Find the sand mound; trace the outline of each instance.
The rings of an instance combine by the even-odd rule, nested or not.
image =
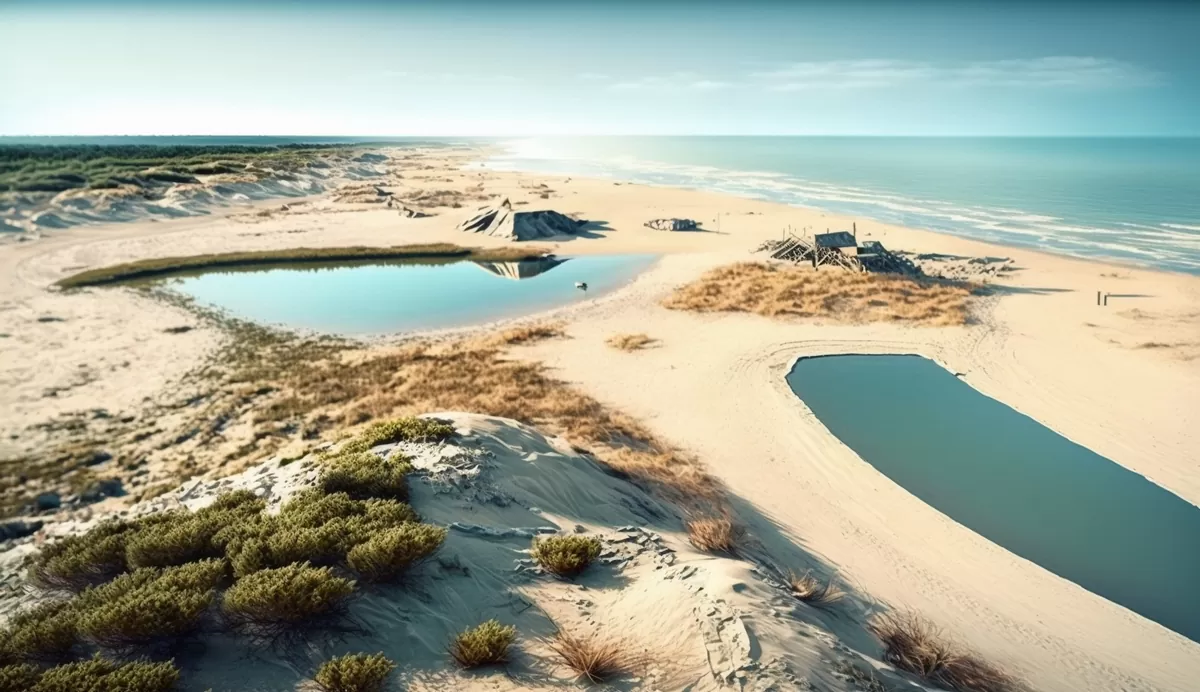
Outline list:
[[[576,234],[585,222],[573,219],[554,210],[527,211],[515,212],[509,200],[505,198],[499,205],[480,208],[476,214],[459,225],[459,230],[497,237],[509,238],[516,241]]]
[[[784,592],[782,585],[745,561],[699,554],[688,545],[676,512],[558,440],[513,420],[461,413],[431,414],[453,422],[459,435],[442,443],[400,443],[375,446],[381,456],[397,451],[411,458],[410,501],[424,521],[451,528],[440,554],[398,587],[360,588],[348,614],[362,629],[344,636],[310,638],[310,645],[293,651],[257,649],[247,658],[246,641],[224,631],[209,633],[183,671],[182,689],[294,690],[327,657],[355,651],[380,651],[398,663],[398,690],[559,690],[575,676],[553,655],[546,640],[560,629],[579,637],[599,636],[619,641],[630,669],[619,689],[765,690],[802,689],[853,690],[857,687],[837,671],[867,666],[822,626],[820,619]],[[275,459],[221,480],[192,480],[177,491],[134,506],[131,515],[208,506],[220,493],[247,488],[266,500],[272,512],[298,492],[312,486],[323,467],[315,454],[289,463]],[[516,627],[520,636],[506,669],[463,674],[452,667],[444,648],[454,634],[491,617]],[[528,558],[533,537],[553,533],[588,535],[602,541],[599,560],[572,581],[552,577]],[[52,524],[0,554],[5,584],[18,582],[18,562],[48,536],[82,532],[101,518]],[[6,613],[29,602],[29,594],[18,587],[0,595],[0,606]]]

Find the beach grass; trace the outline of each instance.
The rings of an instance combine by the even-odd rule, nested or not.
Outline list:
[[[689,539],[693,546],[706,552],[730,555],[736,555],[738,551],[738,544],[744,532],[727,517],[705,517],[691,520],[685,523]]]
[[[573,577],[583,572],[600,554],[602,547],[601,542],[594,537],[574,536],[551,536],[534,538],[530,554],[535,562],[550,573],[563,577]]]
[[[475,627],[466,629],[453,639],[449,648],[450,656],[463,668],[475,668],[488,665],[497,665],[507,662],[509,650],[516,639],[516,627],[504,625],[494,619],[485,622]]]
[[[542,248],[470,248],[447,243],[432,243],[385,247],[358,246],[322,248],[290,248],[271,250],[207,254],[182,257],[170,257],[141,260],[83,271],[58,281],[56,285],[65,289],[95,286],[163,277],[201,270],[280,266],[347,261],[440,259],[490,261],[514,261],[537,258],[547,253]]]
[[[656,340],[643,333],[635,334],[616,334],[606,340],[607,345],[616,349],[623,351],[630,352],[644,349],[656,341]]]
[[[578,678],[586,678],[589,683],[601,683],[630,672],[632,668],[631,658],[625,645],[619,640],[594,633],[588,636],[579,636],[560,630],[546,645],[569,668],[575,672]]]
[[[927,326],[951,326],[967,324],[975,287],[964,283],[888,274],[853,272],[835,268],[823,270],[758,262],[743,262],[716,268],[696,280],[677,289],[662,302],[669,309],[705,312],[746,312],[774,318],[825,318],[852,323],[875,322],[896,322]]]
[[[884,660],[901,669],[945,689],[955,692],[1012,692],[1019,689],[1017,681],[1009,675],[948,639],[938,627],[912,612],[890,612],[875,617],[870,623],[870,629],[884,646]]]
[[[788,578],[788,585],[793,595],[798,599],[812,606],[821,607],[829,606],[842,600],[846,594],[835,582],[832,578],[822,581],[809,570],[801,574],[791,573]]]

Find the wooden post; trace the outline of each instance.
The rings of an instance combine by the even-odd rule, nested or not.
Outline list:
[[[856,222],[852,222],[852,233],[856,244],[857,246],[857,237]]]
[[[1107,300],[1109,296],[1110,295],[1106,293],[1105,295],[1104,293],[1103,304],[1105,306],[1107,306]]]
[[[1101,291],[1097,291],[1097,305],[1100,306],[1101,304]]]

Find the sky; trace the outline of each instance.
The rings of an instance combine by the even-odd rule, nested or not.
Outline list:
[[[475,136],[685,134],[914,135],[923,136],[1200,135],[1200,2],[890,2],[588,2],[238,2],[0,2],[0,135],[205,134],[220,135]]]

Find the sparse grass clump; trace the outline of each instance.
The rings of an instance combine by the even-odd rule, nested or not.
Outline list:
[[[257,633],[266,635],[281,634],[289,629],[323,621],[340,615],[354,588],[354,581],[335,576],[329,568],[317,568],[305,563],[258,571],[241,578],[225,592],[222,604],[223,613],[236,625]]]
[[[640,350],[655,342],[655,340],[643,333],[636,334],[616,334],[605,341],[608,345],[619,350],[630,352]]]
[[[631,666],[626,646],[616,639],[608,638],[593,634],[589,636],[576,636],[560,630],[548,644],[549,648],[570,668],[577,673],[578,677],[585,677],[590,683],[600,683],[629,672]]]
[[[701,550],[712,553],[722,553],[736,556],[738,544],[742,531],[729,519],[725,517],[710,517],[687,521],[686,526],[689,539],[693,546]]]
[[[413,469],[404,457],[394,454],[385,459],[369,451],[338,454],[331,462],[331,468],[323,473],[319,482],[322,489],[327,493],[345,493],[354,499],[385,498],[406,499],[408,494],[406,476]]]
[[[473,628],[465,630],[454,638],[450,646],[450,654],[459,665],[465,668],[473,668],[488,665],[506,663],[509,649],[516,639],[516,627],[503,625],[499,621],[492,619]]]
[[[828,606],[841,600],[845,597],[845,593],[831,578],[823,582],[808,570],[802,574],[791,573],[788,578],[788,584],[792,593],[797,599],[814,606]]]
[[[30,692],[167,692],[174,689],[179,677],[179,670],[170,662],[133,662],[120,664],[103,658],[98,654],[90,660],[61,665],[46,671]]]
[[[939,628],[913,613],[892,613],[877,616],[869,625],[884,647],[884,659],[896,667],[920,677],[929,682],[955,692],[1009,692],[1018,688],[1015,679],[946,639]]]
[[[388,678],[396,664],[382,654],[351,654],[333,658],[321,665],[314,678],[322,692],[383,692],[386,688]]]
[[[963,325],[968,320],[972,287],[963,284],[897,275],[852,272],[838,269],[820,270],[755,262],[733,264],[712,270],[697,280],[677,289],[662,302],[664,306],[671,309],[711,312],[748,312],[770,317],[826,317],[847,322],[895,321],[927,326]]]
[[[408,523],[376,534],[353,548],[347,553],[347,562],[352,569],[369,581],[388,581],[400,577],[421,562],[433,555],[443,544],[447,531],[443,528],[425,524]]]
[[[556,575],[564,577],[573,577],[583,572],[600,553],[602,546],[600,541],[594,537],[574,536],[551,536],[534,538],[530,554],[536,563],[544,569]]]

